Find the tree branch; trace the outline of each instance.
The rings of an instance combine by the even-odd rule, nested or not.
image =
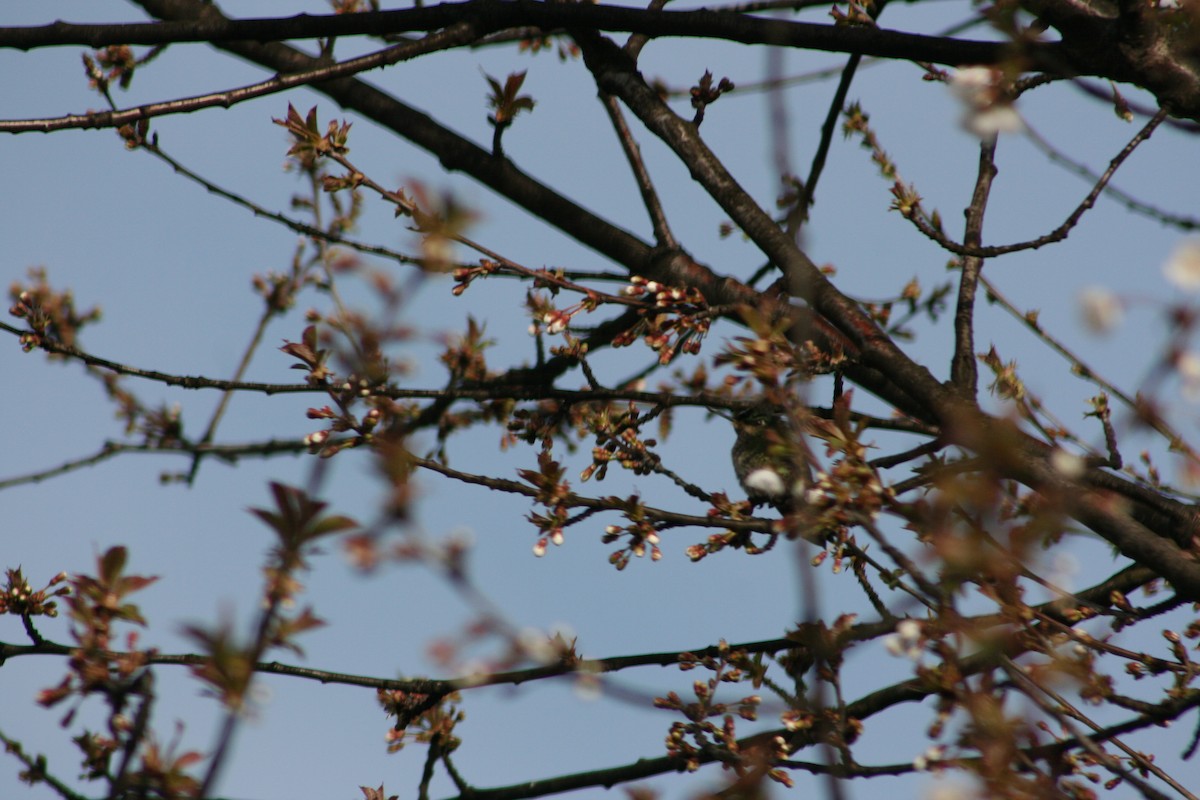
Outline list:
[[[995,64],[1015,56],[1012,45],[1003,42],[963,40],[856,26],[842,26],[769,19],[726,11],[659,11],[600,4],[555,4],[523,1],[472,0],[401,10],[334,15],[297,15],[292,17],[233,20],[214,12],[186,21],[152,11],[155,16],[173,19],[169,22],[120,24],[76,24],[57,22],[42,26],[0,28],[0,48],[30,49],[66,45],[153,45],[188,42],[263,42],[361,35],[392,36],[407,32],[438,30],[468,20],[481,27],[481,35],[528,25],[551,31],[570,27],[639,34],[651,38],[663,36],[697,38],[929,62],[948,65]],[[1036,67],[1063,65],[1067,51],[1055,43],[1027,43],[1021,51]]]
[[[240,88],[163,102],[146,104],[132,108],[74,114],[56,118],[16,120],[0,120],[0,133],[45,132],[75,128],[117,128],[156,117],[191,112],[212,107],[228,108],[245,101],[320,81],[335,79],[394,64],[436,51],[457,47],[477,40],[478,34],[469,23],[461,22],[445,30],[434,33],[420,40],[393,46],[377,52],[331,65],[313,59],[313,65],[305,69]]]
[[[961,271],[954,327],[955,341],[951,369],[951,381],[965,400],[975,403],[978,388],[974,339],[974,304],[983,261],[980,257],[970,256],[960,260]],[[994,160],[997,137],[993,135],[980,143],[980,156],[975,188],[970,204],[966,212],[966,229],[963,243],[976,248],[981,242],[984,217],[991,186],[996,173]]]

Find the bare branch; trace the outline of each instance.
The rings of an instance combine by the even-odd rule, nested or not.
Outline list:
[[[337,15],[298,15],[291,18],[230,20],[214,12],[200,15],[193,21],[111,25],[76,25],[60,22],[38,27],[10,28],[0,31],[0,46],[22,49],[73,44],[97,47],[108,45],[138,45],[208,41],[226,44],[234,41],[259,42],[360,35],[388,35],[445,28],[466,20],[480,27],[479,35],[532,24],[547,32],[572,27],[655,36],[693,37],[949,64],[998,64],[1010,55],[1006,45],[995,42],[961,40],[867,28],[783,21],[724,11],[659,11],[599,4],[574,6],[505,3],[494,0],[471,0],[403,10]],[[1055,44],[1029,44],[1026,53],[1037,64],[1064,63],[1065,49]],[[155,16],[169,17],[166,4],[155,10],[146,4]]]
[[[396,45],[374,53],[331,65],[323,64],[240,88],[175,100],[148,104],[126,109],[68,115],[58,118],[19,120],[0,120],[0,132],[19,133],[32,131],[43,132],[75,128],[118,128],[161,116],[192,112],[206,108],[217,107],[228,108],[239,103],[312,83],[346,77],[363,71],[387,66],[422,55],[471,43],[479,36],[469,23],[459,23],[446,30],[434,33],[419,41]]]

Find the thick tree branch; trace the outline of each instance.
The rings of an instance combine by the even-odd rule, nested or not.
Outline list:
[[[899,394],[882,395],[904,410],[924,417],[945,403],[946,390],[927,370],[904,355],[855,302],[836,289],[811,260],[739,184],[701,138],[695,126],[675,114],[641,76],[623,51],[610,41],[590,33],[576,31],[576,37],[600,89],[621,98],[650,130],[673,149],[695,178],[760,249],[784,270],[791,293],[805,300],[857,349],[862,362],[889,377],[895,387],[904,387]]]
[[[200,20],[175,20],[167,23],[78,25],[58,21],[46,26],[0,28],[0,46],[25,50],[50,46],[73,45],[161,44],[194,41],[269,41],[361,35],[387,35],[440,29],[469,19],[482,26],[484,35],[511,28],[534,26],[546,31],[570,28],[633,33],[648,37],[691,37],[925,62],[955,66],[1020,62],[1028,68],[1068,75],[1093,75],[1136,84],[1155,93],[1161,104],[1180,115],[1195,118],[1200,112],[1200,71],[1189,58],[1186,41],[1169,9],[1145,8],[1114,21],[1081,6],[1055,0],[1028,0],[1023,5],[1062,32],[1062,43],[1027,41],[1018,44],[963,40],[885,30],[863,26],[841,26],[768,19],[725,11],[658,11],[603,5],[541,3],[524,0],[470,0],[412,9],[340,15],[300,15],[288,18],[229,20],[215,13]]]
[[[1164,530],[1153,532],[1097,495],[1079,492],[1072,482],[1047,465],[1048,447],[987,417],[934,378],[926,368],[908,358],[854,302],[835,288],[777,224],[750,198],[701,139],[695,126],[674,114],[648,86],[622,51],[609,41],[587,32],[574,32],[600,88],[621,98],[647,127],[663,139],[691,169],[692,174],[762,251],[784,269],[789,285],[859,348],[858,357],[924,404],[953,440],[990,457],[999,473],[1063,500],[1069,513],[1110,541],[1126,555],[1155,567],[1184,595],[1200,600],[1200,563],[1188,558],[1174,542],[1181,534],[1190,538],[1192,531]]]
[[[313,85],[311,89],[328,96],[347,110],[354,110],[392,130],[435,156],[447,170],[464,172],[503,196],[634,272],[650,261],[651,247],[632,235],[590,212],[521,171],[506,158],[499,158],[397,99],[360,81],[345,78]],[[319,66],[319,60],[285,45],[237,41],[218,44],[220,48],[280,73],[304,71]],[[154,16],[175,20],[221,17],[213,6],[196,0],[138,0],[137,4]]]
[[[562,4],[509,0],[470,0],[402,10],[336,15],[298,15],[293,17],[234,20],[215,14],[192,20],[163,17],[173,20],[161,23],[85,25],[57,22],[45,26],[0,28],[0,47],[28,50],[39,47],[70,45],[153,45],[182,42],[264,42],[359,35],[387,35],[436,30],[467,20],[479,23],[487,33],[529,25],[547,31],[573,27],[639,34],[648,37],[688,37],[931,62],[950,65],[998,63],[1014,56],[1014,48],[1007,43],[956,39],[857,26],[843,26],[768,19],[725,11],[659,11],[599,4]],[[1025,45],[1023,55],[1044,67],[1062,63],[1063,50],[1052,42]]]
[[[498,158],[393,97],[358,80],[342,79],[314,85],[312,89],[326,94],[348,110],[354,110],[391,129],[438,157],[445,169],[465,172],[540,218],[629,269],[631,273],[644,275],[673,286],[696,286],[712,305],[762,305],[763,296],[734,280],[720,277],[681,252],[654,250],[650,246],[526,175],[507,159]],[[284,45],[234,42],[218,46],[282,73],[311,69],[317,62],[313,58]],[[855,381],[915,417],[922,418],[927,407],[887,380],[878,368],[868,365],[855,368]],[[212,7],[194,0],[140,0],[139,4],[153,15],[173,19],[216,14]],[[843,347],[843,337],[818,320],[810,334],[830,350]]]
[[[1192,10],[1154,4],[1124,3],[1086,3],[1069,0],[1022,0],[1021,6],[1060,32],[1066,59],[1083,75],[1099,75],[1116,81],[1132,83],[1153,93],[1161,106],[1177,116],[1200,119],[1200,66],[1195,53]]]

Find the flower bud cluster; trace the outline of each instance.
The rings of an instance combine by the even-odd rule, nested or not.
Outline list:
[[[270,271],[266,276],[256,274],[252,280],[252,285],[255,291],[266,303],[271,312],[280,313],[289,309],[294,305],[296,291],[298,287],[296,281],[290,276]]]
[[[686,548],[685,553],[691,561],[696,562],[711,554],[718,552],[743,539],[743,535],[734,531],[725,531],[723,532],[710,534],[703,543],[693,544]]]
[[[66,572],[60,572],[42,589],[35,591],[25,578],[20,568],[7,570],[7,584],[4,590],[0,592],[0,614],[14,614],[24,617],[41,615],[54,618],[58,615],[57,605],[53,598],[68,595],[71,590],[69,586],[58,586],[69,580]]]
[[[461,697],[456,692],[439,697],[424,693],[406,691],[398,689],[379,689],[377,693],[377,700],[387,715],[396,717],[396,722],[389,729],[386,736],[388,752],[393,753],[402,749],[408,738],[420,743],[429,743],[436,735],[442,744],[454,747],[458,746],[458,738],[453,735],[454,727],[465,719],[465,714],[454,705]]]
[[[801,504],[808,524],[827,529],[836,529],[850,526],[863,519],[875,520],[893,496],[891,488],[884,485],[878,473],[866,460],[866,449],[853,432],[834,425],[819,426],[819,437],[826,442],[831,451],[839,451],[843,454],[826,469],[814,472],[812,483],[804,490]]]
[[[564,331],[568,326],[574,313],[555,309],[547,312],[542,315],[540,319],[530,326],[529,331],[531,335],[536,335],[539,329],[539,323],[545,326],[546,333],[550,335],[555,335]]]
[[[639,437],[640,418],[637,409],[631,404],[628,412],[611,418],[605,417],[594,423],[593,430],[596,436],[596,445],[592,451],[593,463],[583,470],[581,477],[585,482],[595,475],[598,480],[603,480],[607,471],[608,464],[615,461],[622,467],[638,475],[648,475],[659,465],[661,458],[650,449],[658,445],[657,440],[652,438],[643,439]]]
[[[537,489],[536,501],[546,507],[548,514],[530,513],[527,518],[535,525],[542,534],[535,544],[533,550],[535,556],[540,557],[544,556],[550,543],[559,546],[564,542],[565,528],[569,519],[569,502],[571,495],[569,483],[562,479],[565,471],[562,465],[553,459],[548,450],[543,450],[538,456],[539,470],[519,470],[520,477]]]
[[[635,275],[630,279],[630,284],[622,289],[622,294],[629,297],[643,297],[648,294],[653,296],[655,306],[662,308],[685,300],[689,293],[683,289],[665,286],[659,282]]]
[[[550,335],[556,335],[566,331],[575,315],[581,312],[589,312],[598,306],[598,299],[591,297],[564,309],[555,308],[547,297],[539,294],[531,294],[527,302],[533,320],[528,329],[529,335],[536,336],[543,332]]]
[[[490,259],[480,259],[478,266],[465,267],[458,267],[453,272],[453,277],[456,283],[452,290],[453,296],[460,296],[475,279],[493,274],[500,269],[500,264]]]
[[[652,561],[659,561],[663,557],[659,547],[660,537],[652,523],[646,520],[640,520],[626,526],[608,525],[602,538],[602,542],[607,544],[617,541],[626,534],[630,538],[623,548],[610,554],[609,562],[622,571],[629,563],[633,555],[640,558],[645,556],[648,548]]]
[[[808,375],[815,371],[781,332],[773,331],[757,337],[735,337],[715,359],[717,365],[729,365],[735,371],[725,377],[725,384],[731,388],[750,379],[759,386],[769,390],[794,380],[799,375]]]
[[[16,296],[14,305],[10,307],[9,311],[10,315],[19,318],[25,318],[30,317],[34,309],[34,299],[28,291],[20,291]]]
[[[354,447],[368,442],[371,434],[384,417],[384,410],[377,406],[370,407],[360,418],[350,411],[350,404],[338,403],[342,410],[335,410],[328,405],[306,409],[306,418],[331,421],[329,427],[309,434],[304,438],[304,442],[310,453],[327,458],[348,447]],[[351,393],[350,402],[362,391],[371,391],[346,382],[341,388],[344,392],[349,385]],[[332,434],[352,432],[357,436],[332,440]]]
[[[93,308],[83,313],[76,311],[72,291],[55,291],[48,283],[44,269],[30,269],[29,275],[33,282],[28,288],[16,282],[10,287],[9,294],[13,302],[9,309],[10,315],[25,320],[29,330],[22,333],[19,338],[22,349],[27,352],[42,346],[48,340],[70,347],[74,345],[79,331],[84,325],[100,320],[100,308]],[[51,358],[62,358],[52,354]]]
[[[716,698],[724,690],[721,685],[751,680],[757,684],[763,673],[748,657],[745,651],[732,648],[723,640],[716,648],[716,654],[707,654],[702,657],[689,653],[679,654],[680,669],[686,671],[698,668],[710,670],[713,674],[707,679],[696,679],[691,688],[696,699],[689,701],[672,691],[654,700],[655,708],[677,712],[687,720],[673,723],[666,738],[668,754],[684,761],[688,769],[694,769],[693,762],[701,751],[716,754],[720,760],[731,764],[772,762],[787,756],[789,747],[782,737],[776,736],[751,745],[759,753],[753,754],[746,751],[745,742],[738,739],[737,720],[757,721],[763,698],[757,694],[746,695],[731,702],[722,702]],[[766,776],[785,785],[791,785],[791,780],[783,771],[771,770]]]
[[[659,355],[660,364],[669,363],[678,353],[698,354],[703,339],[712,324],[707,301],[695,287],[684,288],[672,287],[636,275],[622,291],[625,296],[653,300],[652,307],[640,310],[641,319],[633,326],[615,338],[611,344],[615,347],[629,346],[639,338]]]

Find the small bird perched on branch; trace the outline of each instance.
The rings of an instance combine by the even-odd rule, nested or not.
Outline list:
[[[797,465],[803,463],[801,450],[792,440],[791,431],[785,420],[773,411],[763,407],[753,407],[735,412],[732,418],[737,436],[731,452],[736,477],[753,505],[768,504],[786,514],[790,509],[798,478]]]

